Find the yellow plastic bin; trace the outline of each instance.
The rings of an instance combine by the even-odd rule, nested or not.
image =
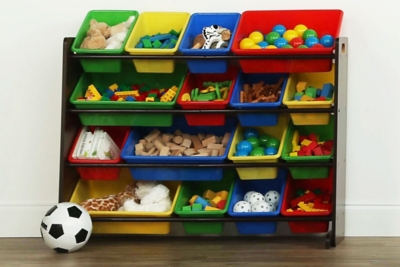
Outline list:
[[[327,83],[331,83],[335,86],[334,79],[334,73],[335,67],[333,63],[331,71],[327,72],[294,73],[291,73],[288,80],[282,102],[290,109],[295,108],[330,108],[335,100],[333,96],[331,100],[325,101],[299,101],[293,100],[296,89],[297,83],[303,81],[316,88],[322,88],[323,84]],[[329,124],[330,117],[330,113],[291,113],[291,117],[294,125],[325,125]]]
[[[289,116],[286,114],[280,114],[279,116],[277,126],[250,127],[256,129],[261,134],[268,134],[271,136],[280,140],[280,143],[278,151],[275,155],[255,156],[233,156],[236,152],[236,145],[242,140],[244,140],[244,132],[246,128],[240,125],[236,129],[228,154],[228,159],[233,161],[235,163],[272,163],[277,162],[281,155],[287,131],[288,124],[289,120]],[[260,167],[258,168],[236,168],[240,179],[243,180],[271,179],[275,179],[278,174],[278,167]]]
[[[110,194],[115,194],[125,189],[126,185],[132,182],[132,178],[128,170],[129,169],[122,169],[121,174],[118,180],[109,181],[105,180],[79,180],[70,200],[70,202],[79,204],[90,198],[103,197]],[[93,233],[100,234],[167,234],[170,232],[171,224],[170,222],[93,222]],[[166,212],[139,212],[117,211],[89,211],[90,217],[171,217],[179,193],[181,188],[181,182],[172,181],[164,181],[161,183],[169,188],[172,202],[171,208]]]
[[[125,51],[129,52],[132,55],[174,55],[177,51],[189,21],[190,13],[186,12],[142,12],[140,15],[133,29],[125,46]],[[180,34],[173,48],[137,48],[135,47],[143,36],[149,35],[169,33],[172,29]],[[175,60],[158,60],[134,59],[133,62],[138,73],[146,72],[159,73],[172,73],[174,70]]]

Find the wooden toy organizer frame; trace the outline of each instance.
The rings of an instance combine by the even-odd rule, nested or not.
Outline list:
[[[226,168],[245,167],[258,167],[262,166],[281,167],[302,166],[306,167],[317,166],[326,166],[333,167],[333,185],[332,212],[330,216],[320,217],[305,216],[287,217],[280,215],[276,217],[248,218],[235,217],[211,218],[181,218],[174,215],[168,218],[146,217],[92,217],[93,222],[193,222],[220,221],[224,222],[255,221],[273,221],[277,222],[300,221],[327,221],[331,222],[330,230],[324,236],[326,248],[335,247],[344,239],[345,229],[345,203],[346,181],[346,147],[347,105],[348,37],[340,37],[335,40],[335,52],[328,55],[307,55],[243,56],[178,56],[134,56],[126,54],[120,55],[97,55],[93,54],[79,55],[71,53],[71,48],[74,38],[66,37],[63,42],[62,85],[62,103],[60,157],[59,182],[59,202],[68,202],[79,179],[76,167],[89,166],[85,164],[73,164],[68,162],[68,152],[81,125],[78,113],[169,113],[173,114],[196,113],[224,113],[228,115],[234,115],[238,113],[262,112],[275,113],[331,113],[335,117],[334,128],[334,152],[333,157],[329,162],[319,163],[290,163],[280,160],[275,163],[242,163],[201,164],[202,167],[222,167]],[[75,86],[83,71],[79,61],[80,58],[103,59],[172,59],[176,60],[197,59],[203,60],[220,58],[232,60],[269,58],[274,59],[310,59],[321,58],[335,60],[335,81],[336,89],[334,93],[334,103],[331,108],[325,109],[310,108],[306,109],[290,109],[282,105],[279,109],[261,110],[236,110],[229,108],[225,110],[182,110],[178,109],[170,110],[89,110],[77,109],[69,102],[69,98]],[[139,166],[144,167],[198,167],[198,164],[130,164],[123,163],[109,165],[91,164],[90,167],[118,167],[123,168]]]

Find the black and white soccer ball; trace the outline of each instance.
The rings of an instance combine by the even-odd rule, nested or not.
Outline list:
[[[44,243],[50,248],[60,253],[66,253],[76,251],[83,247],[88,241],[91,235],[93,226],[91,218],[88,212],[82,206],[69,202],[64,202],[56,205],[47,211],[41,223],[40,230]]]
[[[280,196],[279,192],[278,192],[274,190],[272,190],[268,191],[265,195],[265,201],[269,203],[271,203],[277,205],[279,201],[280,197]]]

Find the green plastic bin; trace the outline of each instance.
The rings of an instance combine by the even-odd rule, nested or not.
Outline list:
[[[334,119],[331,115],[328,125],[304,125],[298,126],[294,125],[292,121],[290,121],[286,137],[284,143],[282,155],[282,159],[288,162],[300,163],[301,162],[329,162],[332,158],[333,150],[331,155],[323,156],[299,156],[297,157],[289,156],[292,150],[292,141],[293,135],[295,130],[298,130],[300,135],[308,135],[314,133],[319,136],[320,141],[333,140],[334,136]],[[330,167],[289,167],[293,179],[312,179],[327,178],[329,174]]]
[[[124,48],[132,30],[134,27],[139,16],[138,12],[134,10],[93,10],[88,12],[76,36],[71,49],[73,53],[80,54],[121,54],[125,52]],[[88,31],[91,19],[95,19],[99,22],[105,22],[111,27],[127,20],[131,16],[135,16],[135,18],[127,33],[124,41],[119,49],[98,49],[94,50],[88,49],[81,49],[80,46],[86,36],[86,32]],[[80,59],[81,64],[85,72],[93,72],[108,73],[106,72],[116,73],[121,71],[122,59]]]
[[[145,84],[152,88],[164,88],[168,89],[175,85],[178,89],[176,96],[179,94],[188,68],[183,64],[177,65],[174,72],[170,74],[158,73],[137,73],[132,63],[127,61],[123,65],[121,73],[84,73],[79,80],[70,98],[70,102],[78,109],[119,109],[123,110],[136,109],[173,109],[176,102],[177,96],[170,102],[134,102],[125,101],[121,102],[115,101],[88,101],[76,100],[80,97],[83,97],[89,85],[93,84],[97,88],[106,88],[115,83],[119,85],[124,84],[130,86],[134,84]],[[102,126],[155,126],[159,127],[166,126],[171,126],[173,121],[173,115],[166,113],[153,114],[125,113],[79,113],[80,120],[83,125]]]
[[[228,169],[224,171],[224,176],[222,180],[218,181],[192,182],[184,182],[179,193],[177,201],[174,209],[174,213],[181,217],[198,217],[196,218],[224,217],[227,212],[233,191],[234,183],[237,177],[237,175],[234,169]],[[182,207],[190,205],[189,200],[195,195],[202,196],[205,190],[210,190],[217,192],[224,190],[228,191],[228,198],[224,209],[215,211],[182,211]],[[183,226],[187,234],[222,234],[224,227],[224,222],[183,222]]]

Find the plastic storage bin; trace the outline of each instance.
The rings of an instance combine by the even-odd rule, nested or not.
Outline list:
[[[221,156],[135,156],[135,145],[143,138],[155,128],[153,127],[144,127],[132,129],[124,146],[121,152],[121,156],[127,163],[150,164],[183,164],[187,163],[208,164],[214,164],[223,163],[227,157],[229,148],[232,141],[237,121],[233,118],[228,118],[224,126],[206,127],[208,126],[189,126],[183,117],[176,117],[172,126],[168,127],[158,128],[161,133],[169,133],[173,134],[178,128],[184,133],[192,134],[196,135],[200,133],[211,134],[222,136],[227,132],[230,133],[230,138],[226,148],[225,153]],[[160,180],[203,181],[217,181],[223,178],[223,168],[204,168],[200,167],[177,168],[173,167],[157,167],[150,168],[146,167],[142,168],[138,167],[130,168],[131,173],[134,178],[140,180]]]
[[[236,67],[231,66],[227,72],[222,74],[194,74],[189,72],[187,75],[177,100],[178,105],[180,105],[183,109],[188,110],[192,110],[201,109],[205,110],[216,109],[214,110],[226,109],[230,101],[234,86],[235,86],[238,70]],[[182,101],[182,96],[186,93],[191,93],[192,89],[198,88],[200,90],[207,87],[202,86],[204,82],[220,82],[227,81],[230,80],[231,84],[226,100],[220,101]],[[225,124],[226,114],[185,114],[188,125],[193,126],[220,126]]]
[[[246,74],[241,71],[236,82],[230,104],[234,109],[275,109],[281,106],[284,93],[287,86],[286,85],[288,77],[288,74],[265,73],[261,74]],[[252,84],[258,83],[262,81],[266,84],[274,84],[278,82],[282,76],[284,79],[281,89],[281,94],[277,102],[257,103],[240,103],[240,92],[243,91],[244,84],[248,84],[252,87]],[[273,126],[277,125],[278,121],[278,113],[238,113],[237,115],[241,125],[245,127],[264,126]]]
[[[236,145],[245,138],[243,136],[245,129],[243,126],[239,125],[236,129],[231,145],[229,150],[228,159],[233,161],[235,163],[272,163],[277,162],[281,155],[283,147],[283,143],[285,139],[289,118],[285,113],[279,116],[278,122],[277,126],[255,127],[260,133],[268,134],[280,140],[280,145],[278,151],[276,155],[256,156],[235,156],[236,150]],[[255,167],[253,168],[236,168],[240,179],[245,180],[268,179],[276,179],[278,172],[278,168],[274,167]]]
[[[234,170],[230,169],[225,169],[224,177],[221,181],[203,182],[183,182],[181,191],[179,193],[177,202],[174,209],[174,213],[181,217],[209,218],[212,217],[216,218],[220,217],[224,217],[227,212],[233,191],[236,174]],[[208,211],[182,211],[182,207],[190,205],[189,200],[195,195],[202,196],[205,190],[210,190],[217,192],[224,190],[229,192],[226,204],[224,210]],[[186,234],[222,234],[224,227],[224,222],[183,222],[183,224]]]
[[[272,31],[273,27],[278,24],[282,24],[288,29],[292,29],[299,24],[304,24],[310,29],[314,29],[320,37],[328,33],[335,38],[339,37],[343,16],[343,10],[329,10],[250,10],[242,13],[232,46],[232,52],[237,55],[250,55],[257,56],[280,55],[291,55],[295,54],[306,55],[314,55],[333,54],[334,46],[330,48],[294,49],[240,49],[240,41],[254,31],[261,31],[264,36]],[[288,72],[310,72],[329,71],[332,63],[332,59],[271,59],[259,60],[243,59],[239,61],[244,73],[277,72],[283,73]]]
[[[131,32],[134,27],[139,16],[139,12],[132,10],[93,10],[88,12],[76,36],[71,49],[75,54],[111,54],[115,55],[119,54],[123,54],[125,45]],[[90,26],[90,20],[94,19],[100,22],[104,22],[111,26],[127,21],[130,16],[136,16],[128,31],[124,41],[120,49],[98,49],[94,50],[90,49],[83,49],[79,47],[83,41]],[[121,68],[122,60],[118,59],[80,59],[81,64],[85,72],[98,72],[102,73],[107,72],[114,72],[112,73],[120,72]]]
[[[117,168],[93,167],[77,167],[77,170],[82,180],[117,180],[119,176],[121,168]],[[120,155],[115,159],[111,160],[80,159],[75,159],[72,157],[75,146],[76,147],[82,127],[78,132],[74,141],[67,160],[71,163],[81,164],[114,164],[121,163],[122,159]],[[106,127],[108,126],[99,128],[103,130],[108,133],[118,147],[122,150],[125,143],[129,134],[129,127]],[[89,127],[88,131],[89,129],[93,134],[95,127]]]
[[[294,108],[331,108],[333,103],[334,99],[333,97],[331,100],[323,101],[297,101],[293,100],[294,95],[296,92],[296,87],[298,82],[305,81],[311,86],[322,89],[323,84],[328,83],[335,85],[334,78],[334,73],[335,67],[333,64],[331,71],[327,72],[301,73],[294,73],[290,74],[286,87],[286,89],[283,98],[283,104],[287,106],[289,109]],[[292,122],[296,125],[325,125],[329,123],[330,115],[329,113],[291,113]]]
[[[289,176],[287,181],[283,198],[281,213],[284,216],[290,217],[291,216],[329,216],[332,211],[332,205],[328,211],[316,212],[286,212],[290,207],[290,201],[296,198],[296,189],[307,189],[312,191],[318,188],[324,191],[328,191],[332,193],[333,185],[333,173],[331,170],[329,177],[325,179],[312,179],[296,180]],[[290,228],[293,233],[326,233],[329,229],[329,221],[294,221],[288,222]]]
[[[188,23],[190,17],[190,13],[184,12],[145,12],[141,13],[135,26],[125,46],[125,51],[129,52],[132,55],[174,55],[177,51]],[[149,49],[135,48],[140,39],[141,38],[146,35],[153,35],[159,33],[169,33],[172,29],[180,33],[179,37],[174,48],[167,48]],[[170,73],[174,72],[175,63],[174,60],[158,60],[134,59],[133,64],[135,65],[137,72],[141,73],[145,72],[158,73]]]
[[[110,194],[114,194],[124,190],[127,185],[132,182],[132,180],[127,169],[123,169],[119,179],[115,181],[95,181],[79,180],[75,189],[71,197],[70,202],[79,204],[88,199],[91,198],[103,197]],[[170,222],[93,222],[93,233],[100,234],[167,234],[170,232],[171,224]],[[118,211],[89,211],[90,217],[171,217],[176,201],[181,189],[181,182],[163,182],[163,184],[169,188],[172,204],[170,210],[163,212],[140,212]]]
[[[175,85],[180,90],[187,72],[187,67],[184,65],[179,65],[172,74],[167,74],[137,73],[131,63],[125,62],[122,70],[119,74],[109,73],[84,73],[79,80],[70,98],[70,102],[77,108],[82,109],[103,109],[101,110],[111,109],[173,109],[176,102],[176,96],[172,102],[134,102],[126,101],[122,102],[114,101],[84,101],[76,100],[80,97],[84,96],[89,85],[93,84],[97,88],[107,88],[114,83],[127,85],[138,84],[145,84],[152,88],[164,88],[168,89]],[[128,114],[119,113],[80,113],[79,115],[82,125],[89,125],[126,126],[168,126],[172,125],[173,115],[166,113],[155,114],[135,113]]]
[[[228,55],[232,45],[233,39],[241,14],[239,13],[195,13],[191,15],[188,25],[178,49],[183,55],[198,56],[221,56]],[[231,32],[231,38],[226,48],[212,49],[192,49],[194,40],[197,35],[202,33],[203,28],[211,26],[212,25],[217,25],[229,29]],[[225,73],[228,69],[229,61],[225,60],[187,60],[188,67],[191,73]]]
[[[282,203],[283,195],[286,183],[287,171],[284,169],[280,169],[278,175],[277,179],[261,180],[249,180],[245,181],[241,180],[236,180],[232,196],[228,210],[228,215],[232,217],[244,217],[248,218],[259,217],[277,217],[280,213]],[[264,195],[271,190],[275,190],[280,194],[280,198],[277,207],[276,211],[270,212],[261,212],[239,213],[233,211],[234,205],[238,202],[243,200],[245,194],[250,191],[254,191],[259,192]],[[235,222],[237,229],[240,234],[272,234],[276,232],[277,222]]]
[[[282,159],[288,162],[293,162],[297,163],[304,162],[327,162],[331,160],[333,155],[333,150],[331,155],[321,156],[298,156],[296,157],[290,156],[290,152],[292,152],[292,141],[293,135],[295,130],[298,130],[300,135],[308,135],[314,133],[319,136],[320,141],[333,140],[334,136],[334,118],[332,115],[330,121],[328,125],[324,125],[296,126],[290,121],[287,133],[284,143],[282,154]],[[327,178],[329,174],[329,167],[289,167],[290,172],[294,179],[310,179]]]

